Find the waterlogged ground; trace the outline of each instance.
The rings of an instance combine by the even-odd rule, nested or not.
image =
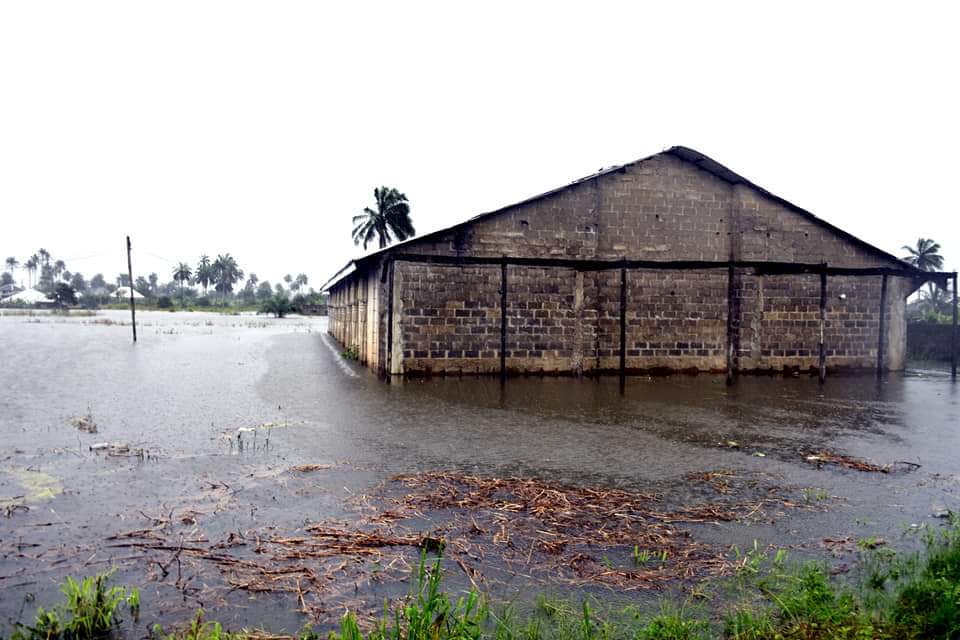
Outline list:
[[[881,538],[896,546],[910,545],[909,531],[941,522],[934,514],[960,510],[960,388],[942,371],[921,368],[901,375],[830,378],[824,387],[811,378],[744,377],[728,388],[720,376],[629,378],[621,394],[617,379],[520,378],[501,386],[497,379],[445,378],[386,385],[360,367],[343,362],[321,319],[148,312],[138,314],[140,342],[132,345],[127,314],[103,311],[92,317],[0,316],[0,634],[40,604],[54,601],[62,578],[116,569],[118,582],[141,585],[144,613],[138,625],[183,621],[200,605],[228,624],[294,631],[310,619],[330,620],[345,610],[406,591],[402,578],[422,542],[446,537],[451,590],[477,585],[501,598],[523,600],[531,586],[561,592],[583,588],[598,596],[649,602],[656,595],[641,587],[682,570],[681,552],[707,572],[721,569],[709,559],[757,541],[844,564],[855,562],[857,541]],[[585,522],[596,528],[595,537],[663,534],[676,557],[630,569],[629,543],[600,551],[575,540]],[[827,451],[890,467],[891,473],[868,473],[806,459]],[[463,475],[528,478],[523,486],[487,489],[462,485]],[[594,519],[571,524],[577,509],[593,509]],[[403,496],[430,486],[432,495],[404,501]],[[597,489],[597,494],[564,493],[563,486]],[[406,484],[388,481],[399,473],[412,476]]]

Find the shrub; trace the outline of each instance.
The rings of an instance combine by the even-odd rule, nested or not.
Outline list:
[[[273,297],[263,302],[260,309],[259,313],[271,314],[278,318],[282,318],[288,313],[292,312],[296,309],[285,294],[278,294]]]
[[[168,309],[173,307],[173,302],[169,296],[160,296],[157,301],[157,307],[163,309]]]

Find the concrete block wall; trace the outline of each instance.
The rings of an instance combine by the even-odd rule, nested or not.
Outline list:
[[[458,256],[563,258],[567,259],[730,260],[824,262],[836,267],[888,267],[896,264],[746,185],[731,184],[672,155],[662,155],[432,237],[404,245],[402,252]],[[361,358],[373,367],[390,365],[391,373],[495,373],[500,367],[500,267],[435,265],[396,262],[394,278],[393,345],[387,345],[387,286],[376,273],[382,265],[346,279],[331,291],[331,333],[344,345],[361,344]],[[572,269],[508,266],[506,365],[511,372],[576,373],[619,368],[620,270],[578,272]],[[723,370],[726,366],[727,273],[723,268],[701,271],[636,270],[627,272],[627,367],[631,370]],[[816,368],[819,354],[819,275],[760,276],[738,269],[734,289],[735,367],[742,371]],[[876,364],[879,341],[880,277],[829,277],[825,335],[829,367],[873,368]],[[905,346],[904,297],[913,287],[904,278],[889,278],[885,361],[889,368],[901,368]]]

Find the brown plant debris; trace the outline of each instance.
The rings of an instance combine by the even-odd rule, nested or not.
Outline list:
[[[290,468],[290,471],[294,472],[307,473],[322,470],[327,470],[333,468],[334,464],[302,464]]]
[[[109,547],[134,547],[150,555],[153,579],[171,582],[185,594],[212,603],[234,590],[288,594],[298,609],[317,620],[333,620],[348,608],[373,615],[382,607],[382,595],[365,603],[359,594],[373,595],[377,586],[405,580],[422,552],[441,553],[452,569],[461,571],[473,587],[508,575],[572,585],[606,586],[624,591],[662,587],[669,582],[725,574],[731,566],[722,549],[699,542],[676,523],[704,523],[767,517],[766,509],[794,506],[770,492],[754,502],[731,502],[690,505],[676,510],[663,509],[656,494],[618,489],[565,486],[536,479],[484,477],[453,472],[438,472],[399,476],[381,485],[375,494],[356,497],[353,505],[359,513],[349,520],[308,523],[294,531],[281,532],[271,527],[232,532],[213,541],[197,530],[196,518],[144,515],[154,526],[113,536]],[[218,568],[224,583],[215,594],[204,566]]]
[[[88,412],[87,414],[70,418],[69,423],[75,428],[80,431],[88,433],[98,433],[98,426],[93,418],[92,413]]]
[[[803,454],[805,461],[820,466],[827,464],[835,465],[862,472],[885,473],[913,470],[920,467],[920,464],[906,461],[898,461],[885,465],[878,465],[850,456],[826,450],[822,450],[814,453]]]

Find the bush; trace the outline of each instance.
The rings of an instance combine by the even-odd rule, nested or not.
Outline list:
[[[170,297],[165,295],[159,297],[157,301],[157,307],[163,309],[168,309],[173,307],[173,303]]]
[[[282,318],[288,313],[292,312],[296,309],[285,294],[278,294],[262,303],[259,313],[271,314],[278,318]]]
[[[211,306],[210,298],[206,297],[198,297],[195,302],[196,306],[201,307],[207,307]]]

